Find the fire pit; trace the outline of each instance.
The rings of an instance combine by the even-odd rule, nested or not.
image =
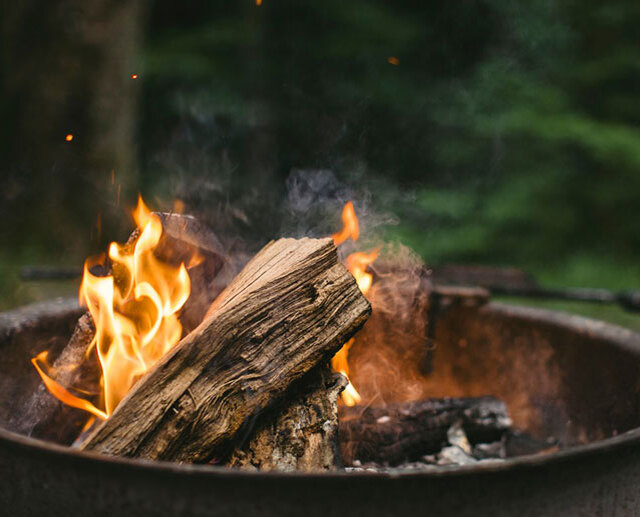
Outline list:
[[[481,304],[453,303],[439,311],[432,333],[437,346],[433,354],[433,387],[442,386],[442,395],[473,396],[492,394],[507,402],[516,425],[533,433],[543,429],[554,434],[563,449],[486,464],[443,469],[414,471],[303,473],[247,472],[207,465],[187,465],[120,458],[79,451],[11,433],[26,397],[40,381],[28,360],[42,350],[65,345],[80,314],[76,300],[60,300],[11,311],[0,316],[0,388],[3,402],[0,408],[0,470],[3,477],[0,498],[7,513],[18,515],[122,514],[151,515],[335,515],[347,512],[354,515],[405,515],[425,509],[436,515],[596,515],[633,514],[638,506],[640,474],[640,413],[638,393],[640,389],[640,335],[612,325],[550,311],[492,303]]]

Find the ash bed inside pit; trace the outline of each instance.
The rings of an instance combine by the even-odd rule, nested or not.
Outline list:
[[[431,370],[421,374],[419,399],[426,393],[431,397],[482,397],[489,394],[505,402],[517,433],[510,431],[488,447],[471,443],[470,453],[462,456],[454,448],[465,450],[465,437],[456,421],[447,429],[443,451],[433,451],[410,461],[370,464],[353,456],[349,470],[435,468],[431,465],[473,464],[478,460],[542,452],[551,453],[559,449],[587,443],[614,436],[639,426],[640,356],[637,336],[629,331],[592,320],[535,309],[491,303],[469,303],[468,297],[453,297],[444,301],[431,332],[437,345],[431,352]],[[0,390],[3,402],[0,406],[0,426],[28,436],[34,423],[23,420],[26,406],[38,390],[44,392],[40,379],[28,359],[44,348],[58,353],[67,341],[80,313],[75,300],[58,300],[11,311],[0,316]],[[366,368],[358,371],[357,347],[354,351],[353,381],[366,374]],[[396,399],[386,406],[392,407],[403,402]],[[386,357],[389,368],[393,368],[391,355]],[[414,374],[422,368],[417,361]]]

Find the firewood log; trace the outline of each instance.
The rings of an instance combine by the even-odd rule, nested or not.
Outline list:
[[[309,471],[324,470],[332,470],[340,466],[338,446],[338,414],[337,399],[349,381],[342,374],[333,372],[328,367],[324,366],[311,371],[296,387],[287,393],[285,405],[276,407],[261,418],[246,441],[235,449],[226,465],[249,470]]]
[[[162,222],[163,232],[155,254],[160,260],[177,266],[182,263],[194,265],[188,269],[191,282],[191,294],[180,314],[180,320],[183,326],[183,334],[187,333],[199,324],[213,301],[228,284],[236,272],[234,266],[225,256],[222,244],[212,232],[193,217],[179,214],[156,213]],[[67,445],[73,444],[90,415],[84,411],[65,405],[47,391],[42,383],[33,395],[21,420],[24,424],[19,431],[31,436]],[[81,317],[67,346],[53,362],[56,382],[67,388],[83,390],[82,397],[96,404],[100,386],[100,368],[95,354],[85,354],[96,332],[90,314],[86,313]],[[137,228],[129,237],[127,244],[133,246],[139,235]]]
[[[372,309],[359,290],[354,279],[339,261],[331,239],[299,239],[281,239],[269,244],[248,263],[242,271],[216,300],[202,323],[186,337],[137,383],[112,414],[83,443],[82,448],[108,454],[187,462],[202,462],[225,456],[236,434],[244,424],[277,401],[293,383],[319,364],[324,363],[363,325]]]
[[[408,461],[414,461],[427,454],[438,452],[447,441],[447,432],[450,427],[457,424],[461,426],[472,444],[499,440],[512,424],[505,403],[493,397],[481,397],[477,398],[444,398],[392,404],[385,407],[367,407],[357,406],[341,408],[339,430],[341,455],[346,465],[351,465],[356,460],[381,464],[395,465]]]

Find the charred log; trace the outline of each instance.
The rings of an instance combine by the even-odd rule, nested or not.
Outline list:
[[[52,365],[51,371],[55,372],[56,382],[63,386],[72,386],[77,390],[82,390],[84,398],[91,399],[97,398],[99,391],[100,367],[95,354],[86,354],[96,331],[91,317],[87,312],[79,319],[73,334],[67,345]],[[84,411],[66,405],[48,393],[44,384],[41,384],[33,395],[31,402],[26,409],[27,413],[23,419],[27,422],[36,422],[29,434],[33,437],[57,442],[62,444],[69,445],[73,442],[87,422],[88,414]]]
[[[339,430],[342,459],[348,466],[356,461],[393,465],[415,460],[424,455],[440,451],[448,442],[447,432],[453,425],[458,425],[463,429],[471,444],[497,441],[512,426],[504,402],[492,397],[454,398],[432,399],[390,405],[386,407],[364,407],[358,406],[341,408]]]

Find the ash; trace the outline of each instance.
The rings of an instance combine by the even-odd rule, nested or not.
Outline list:
[[[558,451],[557,441],[553,436],[544,440],[540,440],[518,430],[511,430],[503,436],[500,440],[488,443],[479,443],[472,446],[469,441],[462,427],[457,424],[448,429],[447,441],[438,453],[425,455],[417,460],[404,462],[397,465],[392,465],[373,462],[362,462],[355,460],[351,466],[347,466],[344,470],[348,472],[392,473],[412,471],[431,471],[449,469],[454,467],[501,463],[508,458],[534,454],[543,454]]]

